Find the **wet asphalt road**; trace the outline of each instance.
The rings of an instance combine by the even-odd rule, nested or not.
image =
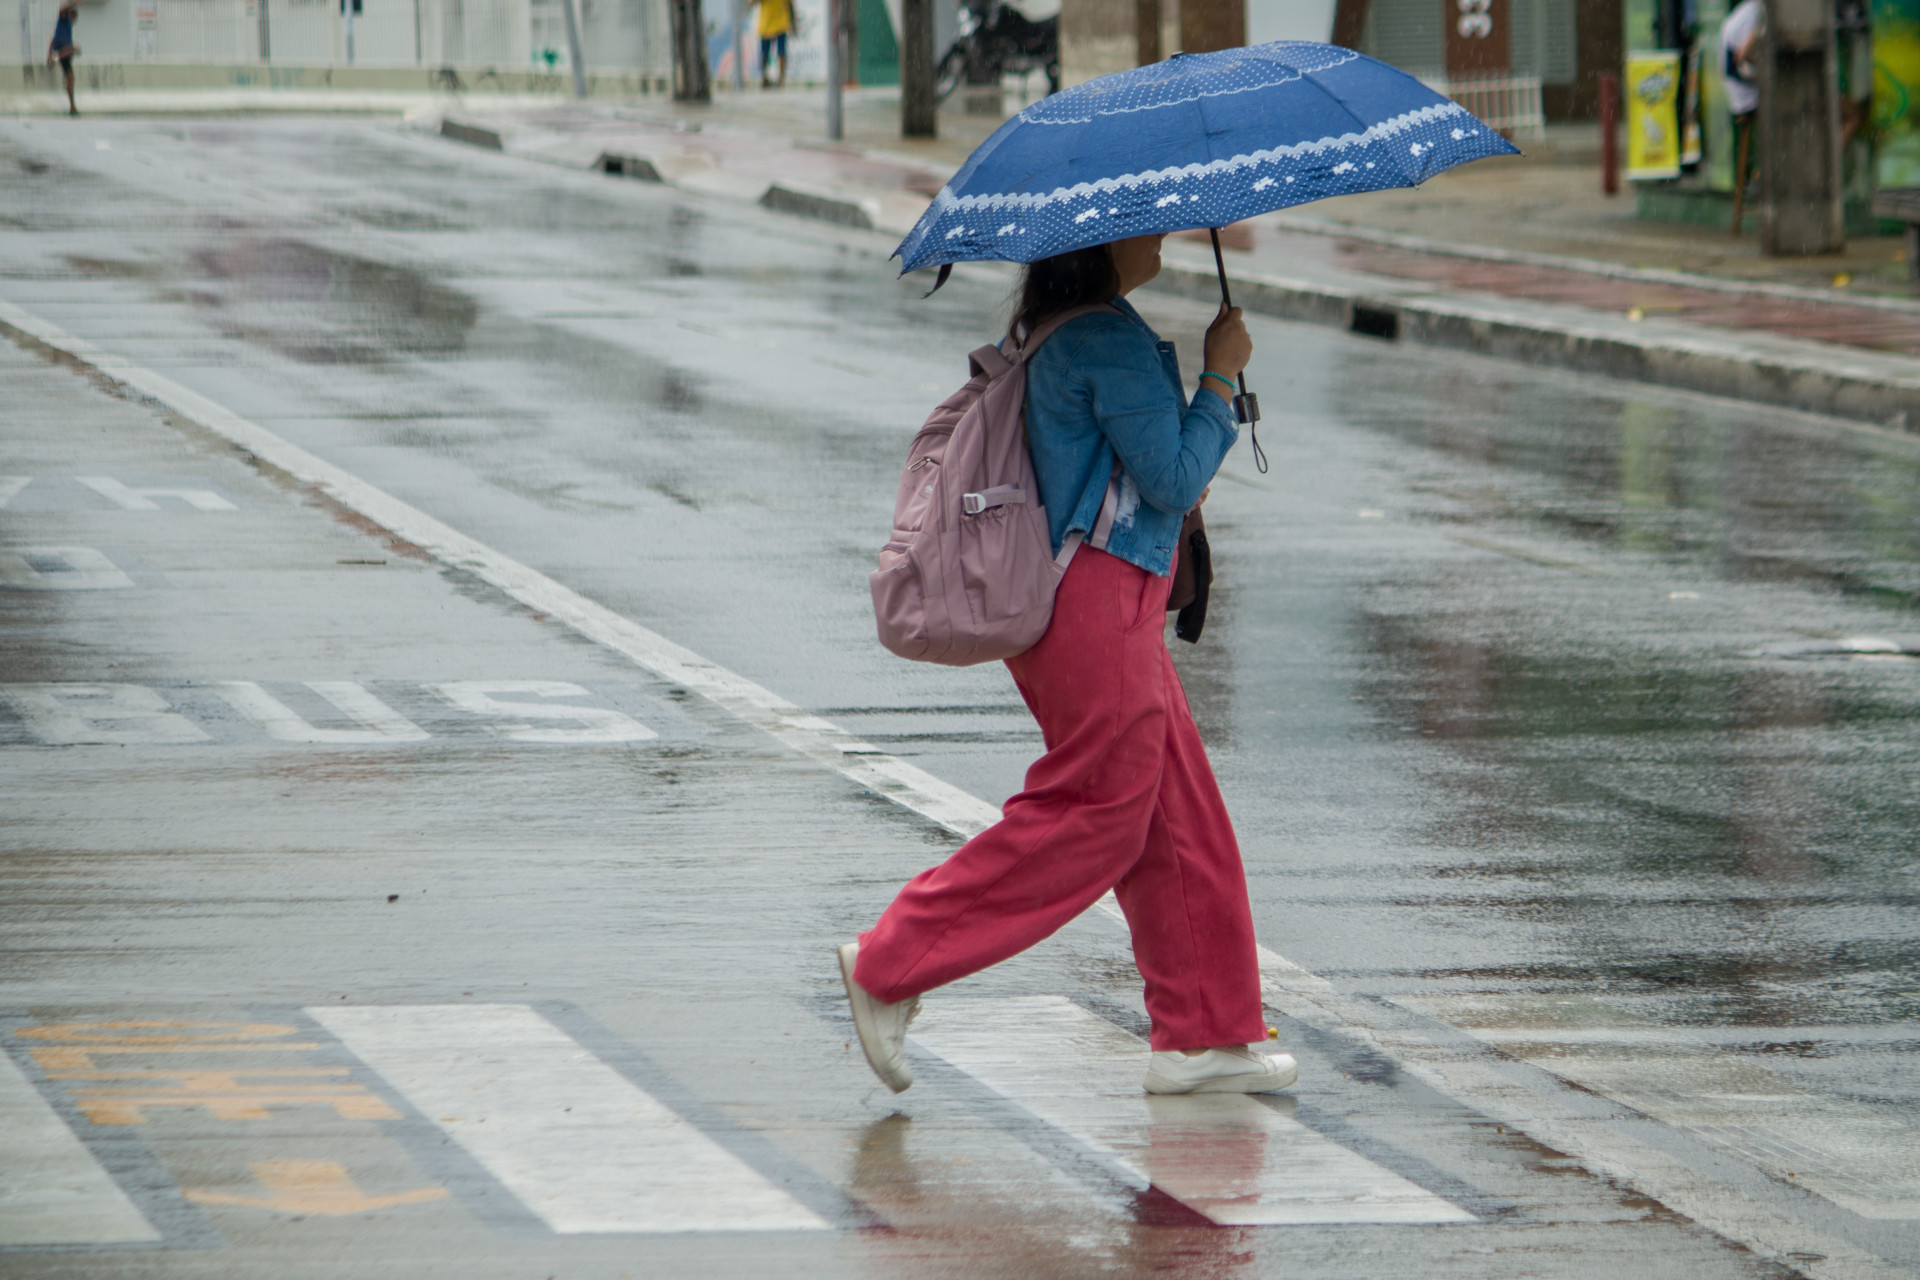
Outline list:
[[[1918,774],[1920,441],[1851,427],[1254,319],[1270,475],[1235,451],[1206,510],[1220,579],[1204,643],[1176,654],[1242,836],[1261,940],[1339,991],[1327,1021],[1277,998],[1272,1018],[1304,1061],[1300,1098],[1233,1119],[1092,1115],[995,1067],[964,1029],[1002,1025],[1068,1076],[1141,1021],[1121,932],[1097,913],[930,1012],[921,1084],[894,1108],[856,1061],[826,956],[952,838],[480,583],[24,343],[0,351],[0,477],[0,610],[1,1012],[22,1083],[110,1174],[136,1218],[94,1215],[64,1242],[0,1221],[6,1275],[542,1274],[1375,1275],[1413,1265],[1438,1274],[1876,1275],[1920,1271]],[[910,431],[991,334],[1005,279],[963,273],[931,302],[892,280],[879,239],[649,187],[471,152],[379,123],[0,122],[0,298],[170,378],[716,663],[995,804],[1014,791],[1039,741],[1002,670],[925,670],[875,645],[864,587]],[[591,1218],[591,1190],[530,1190],[540,1126],[505,1153],[469,1136],[409,1074],[406,1036],[495,1047],[526,1015],[562,1039],[496,1072],[534,1098],[580,1060],[681,1117],[658,1159],[710,1179],[662,1219]],[[1399,1210],[1216,1227],[1235,1195],[1289,1204],[1280,1123],[1336,1150],[1309,1178]],[[1527,1082],[1504,1112],[1461,1071],[1395,1066],[1372,1008]],[[345,1011],[471,1006],[432,1031],[370,1030]],[[1206,313],[1150,294],[1142,309],[1191,355]],[[602,1191],[646,1181],[615,1153],[576,1160]],[[1181,1160],[1221,1166],[1213,1191],[1167,1195]],[[327,1202],[337,1178],[408,1203]],[[1103,1157],[1134,1142],[1155,1191]],[[1685,1177],[1637,1160],[1677,1150]]]

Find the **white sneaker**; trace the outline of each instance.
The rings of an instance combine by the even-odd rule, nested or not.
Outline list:
[[[1192,1054],[1176,1051],[1152,1053],[1144,1087],[1151,1094],[1234,1093],[1253,1094],[1277,1091],[1295,1084],[1299,1068],[1291,1055],[1259,1053],[1248,1047],[1212,1049]]]
[[[904,1044],[907,1028],[920,1010],[918,996],[892,1003],[879,1001],[856,982],[854,976],[858,947],[857,942],[844,944],[838,951],[840,966],[859,1039],[868,1062],[878,1077],[895,1093],[903,1092],[913,1084],[914,1077],[906,1061]]]

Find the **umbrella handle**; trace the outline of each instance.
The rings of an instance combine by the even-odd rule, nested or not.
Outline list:
[[[1243,369],[1238,375],[1239,394],[1233,398],[1233,407],[1238,422],[1249,426],[1250,439],[1257,470],[1264,475],[1268,470],[1268,461],[1258,441],[1257,429],[1260,413],[1257,396],[1248,391]],[[1226,276],[1218,228],[1213,228],[1210,232],[1223,303],[1226,307],[1231,308],[1232,302]]]

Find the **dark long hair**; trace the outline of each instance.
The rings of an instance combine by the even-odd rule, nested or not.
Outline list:
[[[1024,336],[1053,315],[1081,306],[1108,301],[1119,292],[1120,279],[1107,246],[1103,243],[1029,263],[1022,272],[1010,327],[1014,333]]]

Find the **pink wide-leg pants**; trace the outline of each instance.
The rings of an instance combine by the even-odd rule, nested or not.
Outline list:
[[[1019,953],[1054,933],[1112,888],[1127,918],[1156,1050],[1202,1049],[1266,1039],[1256,952],[1244,874],[1234,833],[1165,643],[1163,626],[1170,580],[1083,546],[1061,582],[1050,628],[1038,645],[1006,663],[1043,733],[1047,753],[1028,770],[1025,789],[1006,804],[1003,819],[906,885],[872,931],[861,935],[855,980],[883,1002],[901,1000],[957,980]]]

